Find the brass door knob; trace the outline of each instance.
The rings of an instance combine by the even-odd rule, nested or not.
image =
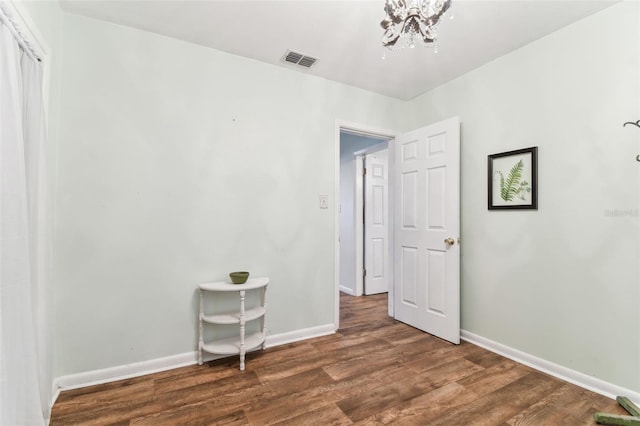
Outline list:
[[[450,237],[444,240],[445,244],[446,244],[450,246],[454,245],[455,243],[455,239]]]

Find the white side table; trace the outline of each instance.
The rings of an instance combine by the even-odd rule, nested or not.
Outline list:
[[[199,366],[203,363],[202,359],[203,351],[215,354],[228,355],[240,354],[240,370],[245,370],[245,355],[247,351],[259,347],[263,350],[266,336],[264,319],[266,312],[266,292],[269,281],[269,277],[262,277],[248,279],[245,284],[235,284],[227,282],[199,283],[200,301],[199,324]],[[239,292],[239,310],[233,313],[217,314],[205,314],[204,309],[204,292]],[[230,338],[214,340],[210,342],[204,342],[203,331],[204,324],[239,324],[239,336]],[[245,310],[245,299],[246,291],[262,290],[261,305]],[[261,330],[245,337],[245,324],[249,321],[255,320],[263,318]]]

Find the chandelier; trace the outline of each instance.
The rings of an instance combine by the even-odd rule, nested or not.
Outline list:
[[[390,48],[407,46],[413,48],[418,43],[428,46],[435,42],[437,38],[436,28],[441,16],[451,7],[451,0],[386,0],[385,9],[387,16],[380,24],[385,31],[382,38],[382,43],[384,47]],[[397,45],[401,37],[403,41]]]

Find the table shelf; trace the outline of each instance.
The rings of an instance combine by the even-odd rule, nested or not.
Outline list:
[[[230,338],[217,340],[210,343],[203,343],[203,350],[210,353],[225,355],[240,355],[240,342],[239,338],[234,337]],[[244,343],[245,352],[256,348],[264,343],[265,339],[265,333],[261,331],[256,333],[246,336]]]
[[[203,321],[213,324],[240,324],[241,316],[239,312],[233,312],[235,313],[225,314],[203,315]],[[259,306],[245,311],[245,321],[247,322],[262,317],[266,312],[266,308],[263,306]]]

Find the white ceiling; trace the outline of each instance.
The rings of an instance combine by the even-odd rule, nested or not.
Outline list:
[[[618,0],[452,0],[453,19],[444,19],[439,26],[438,54],[429,48],[421,47],[388,53],[383,61],[381,42],[382,30],[378,23],[384,18],[384,0],[284,0],[278,1],[158,0],[60,0],[65,11],[162,34],[275,65],[290,68],[400,99],[408,100],[532,41],[613,4]],[[319,59],[310,70],[281,62],[287,48]]]

